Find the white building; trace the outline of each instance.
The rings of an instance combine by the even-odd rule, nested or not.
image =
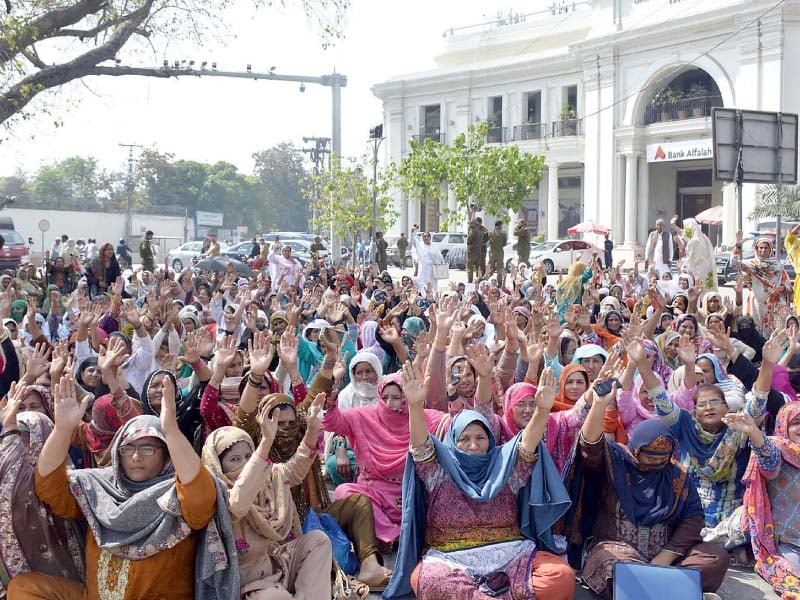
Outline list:
[[[399,161],[408,151],[411,137],[432,136],[448,142],[474,122],[490,121],[489,143],[512,143],[529,152],[546,156],[547,168],[537,194],[526,202],[522,216],[551,240],[564,235],[565,226],[589,219],[612,228],[614,241],[629,249],[642,246],[656,218],[690,217],[710,207],[722,205],[722,240],[732,241],[736,223],[736,186],[713,181],[711,108],[717,106],[800,113],[800,0],[600,0],[585,0],[550,9],[550,3],[536,3],[544,9],[523,19],[447,32],[436,70],[400,77],[375,85],[372,92],[384,102],[385,160]],[[398,197],[399,229],[408,231],[414,222],[435,231],[441,206],[428,206],[421,215],[420,206]],[[757,185],[744,184],[745,230],[754,228],[747,218],[754,207]]]

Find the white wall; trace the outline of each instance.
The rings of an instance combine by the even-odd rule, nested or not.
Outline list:
[[[13,218],[16,230],[26,239],[31,236],[34,241],[33,252],[41,252],[42,242],[42,234],[38,228],[38,223],[43,219],[49,220],[50,229],[44,233],[44,247],[49,249],[56,237],[66,234],[73,238],[84,238],[93,237],[97,239],[99,244],[111,242],[115,247],[120,238],[124,237],[125,213],[106,213],[82,211],[64,211],[16,208],[7,208],[0,212],[0,216]],[[185,228],[188,224],[188,237],[193,240],[195,230],[193,221],[180,217],[153,215],[134,215],[132,223],[132,237],[140,237],[148,229],[154,230],[155,238],[176,238],[170,246],[161,248],[166,251],[183,242],[185,237]]]

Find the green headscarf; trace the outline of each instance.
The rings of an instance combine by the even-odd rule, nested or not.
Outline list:
[[[14,319],[17,324],[21,323],[27,311],[28,307],[26,300],[14,300],[11,305],[10,316]]]

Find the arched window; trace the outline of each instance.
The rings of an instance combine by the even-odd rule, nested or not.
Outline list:
[[[712,108],[723,106],[722,96],[716,83],[708,73],[701,69],[693,68],[682,73],[672,79],[663,87],[653,87],[651,99],[645,111],[643,124],[647,125],[658,122],[710,117]]]

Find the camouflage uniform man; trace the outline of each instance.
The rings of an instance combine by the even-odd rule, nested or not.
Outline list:
[[[488,272],[497,274],[498,278],[498,283],[502,284],[501,279],[504,270],[504,261],[503,263],[504,254],[503,250],[507,243],[507,233],[502,229],[503,223],[501,220],[496,220],[494,229],[489,235],[489,265]]]
[[[406,256],[407,251],[409,242],[404,233],[401,233],[401,235],[397,242],[397,245],[400,262],[400,268],[403,269],[405,268]]]
[[[520,219],[514,231],[514,234],[517,238],[517,246],[518,264],[524,263],[524,264],[529,265],[530,252],[530,245],[531,237],[530,232],[524,219]]]
[[[376,248],[376,260],[379,272],[382,273],[387,270],[388,264],[388,259],[387,252],[388,244],[384,238],[382,232],[375,232]]]
[[[470,222],[467,239],[467,281],[474,282],[473,273],[476,278],[482,277],[484,270],[484,262],[482,261],[483,249],[483,234],[482,227],[477,219]]]
[[[483,226],[482,219],[481,217],[476,217],[476,221],[481,231],[482,238],[481,251],[481,255],[480,260],[482,276],[486,274],[487,270],[486,268],[487,264],[487,251],[489,243],[489,232],[487,228]]]

